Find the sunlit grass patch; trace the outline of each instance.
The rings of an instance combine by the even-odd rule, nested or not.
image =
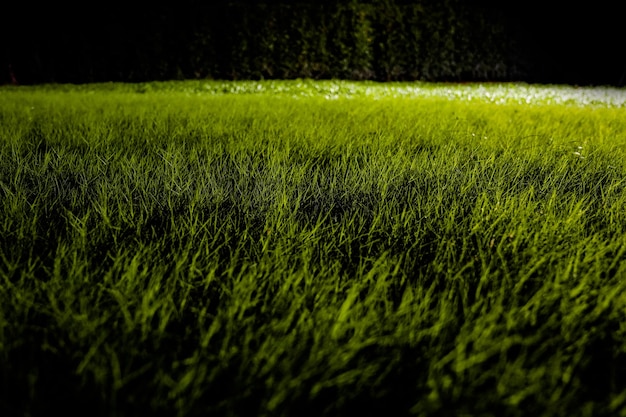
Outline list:
[[[352,415],[356,414],[471,415],[620,415],[626,405],[624,328],[626,226],[626,122],[622,89],[577,89],[559,86],[390,84],[298,81],[208,82],[50,86],[0,89],[0,371],[0,407],[10,413],[42,414],[57,406],[99,415],[171,414],[178,415]]]

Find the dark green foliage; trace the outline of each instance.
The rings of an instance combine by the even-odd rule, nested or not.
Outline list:
[[[10,63],[12,73],[20,83],[57,82],[140,81],[203,78],[241,79],[284,78],[332,78],[366,80],[510,80],[519,76],[517,62],[511,60],[512,40],[500,21],[484,16],[482,9],[471,9],[459,0],[434,1],[352,0],[321,2],[189,2],[153,5],[146,10],[129,10],[122,4],[114,4],[85,18],[72,17],[72,9],[50,7],[49,16],[31,23],[39,36],[27,37],[20,35],[21,27],[9,34],[12,41],[5,44],[4,65],[0,73],[8,71]]]
[[[234,4],[227,9],[233,24],[226,42],[231,44],[226,73],[215,75],[236,78],[331,78],[391,80],[502,80],[517,77],[515,63],[508,61],[508,54],[513,46],[504,29],[495,21],[487,19],[476,11],[471,11],[458,1],[425,1],[404,3],[389,0],[339,2],[321,5],[316,3],[276,4]]]

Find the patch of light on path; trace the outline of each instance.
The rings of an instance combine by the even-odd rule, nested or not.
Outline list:
[[[578,87],[562,85],[534,85],[514,83],[472,83],[464,84],[415,82],[411,83],[386,83],[341,81],[337,80],[329,81],[296,80],[288,81],[267,81],[207,82],[201,86],[195,84],[191,89],[195,93],[224,94],[274,94],[291,96],[295,98],[304,97],[322,97],[329,100],[345,98],[366,97],[377,99],[398,97],[409,98],[438,98],[456,100],[488,102],[498,104],[512,103],[537,105],[548,104],[562,104],[582,106],[626,107],[626,89],[609,87]]]

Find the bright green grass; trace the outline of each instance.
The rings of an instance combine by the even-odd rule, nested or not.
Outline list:
[[[49,415],[54,408],[91,416],[188,415],[277,416],[365,415],[468,416],[626,416],[626,91],[499,85],[381,84],[293,82],[192,82],[131,85],[49,86],[0,89],[0,414],[5,415]]]

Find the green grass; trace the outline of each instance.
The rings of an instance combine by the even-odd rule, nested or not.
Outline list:
[[[289,82],[201,82],[0,88],[0,412],[3,416],[48,415],[54,409],[96,416],[176,415],[283,416],[413,415],[418,416],[626,416],[626,91],[519,85],[389,84],[293,81]]]

